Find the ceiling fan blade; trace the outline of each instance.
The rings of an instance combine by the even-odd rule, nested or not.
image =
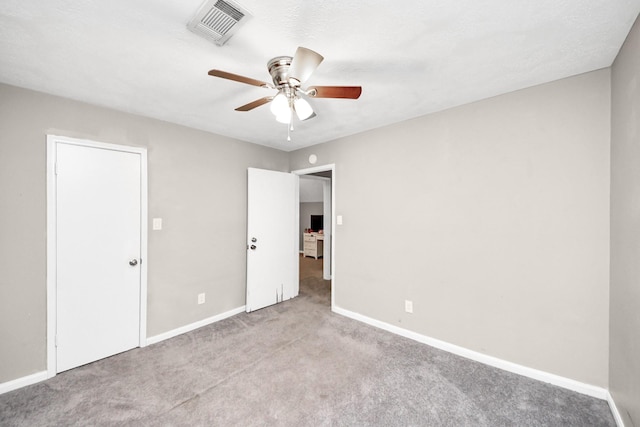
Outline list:
[[[231,73],[219,70],[213,69],[208,72],[209,75],[222,78],[231,80],[247,84],[261,87],[272,88],[273,86],[268,83],[254,79]]]
[[[288,78],[296,81],[302,83],[308,79],[324,59],[324,57],[312,50],[302,47],[298,47],[289,67],[288,74]]]
[[[361,96],[362,88],[359,86],[315,86],[308,88],[307,93],[309,96],[317,98],[336,98],[357,99]]]
[[[239,107],[234,110],[239,111],[249,111],[255,108],[270,102],[272,99],[273,101],[274,96],[270,96],[268,97],[264,97]]]

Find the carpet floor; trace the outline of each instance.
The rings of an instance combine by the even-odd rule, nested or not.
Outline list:
[[[471,361],[335,314],[330,311],[330,282],[321,279],[321,261],[302,258],[300,297],[248,314],[241,314],[148,347],[136,349],[62,373],[51,379],[0,396],[0,426],[262,426],[266,425],[309,426],[616,426],[606,402]]]

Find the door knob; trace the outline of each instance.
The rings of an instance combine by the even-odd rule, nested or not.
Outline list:
[[[256,248],[256,246],[255,245],[251,245],[250,248],[251,250],[255,250]]]
[[[138,260],[137,259],[133,259],[129,261],[129,265],[132,266],[136,266],[138,264]]]

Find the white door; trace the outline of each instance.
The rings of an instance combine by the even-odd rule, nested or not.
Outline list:
[[[248,215],[247,244],[247,286],[246,311],[250,312],[297,296],[299,288],[298,277],[299,250],[298,233],[299,197],[298,176],[293,174],[250,168],[248,168]]]
[[[56,204],[57,208],[56,233],[57,238],[56,279],[56,371],[61,372],[136,347],[140,344],[141,234],[141,154],[57,142],[56,147]]]

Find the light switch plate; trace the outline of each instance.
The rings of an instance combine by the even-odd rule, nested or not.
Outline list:
[[[341,225],[343,224],[343,220],[342,215],[337,215],[336,220],[337,225]]]
[[[162,228],[162,218],[153,218],[152,225],[153,230],[161,230]]]

